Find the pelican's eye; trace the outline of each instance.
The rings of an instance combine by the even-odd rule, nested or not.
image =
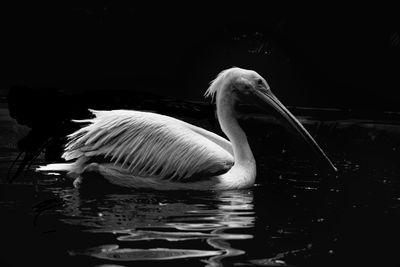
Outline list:
[[[262,86],[263,84],[263,80],[262,79],[258,79],[257,82],[259,86]]]

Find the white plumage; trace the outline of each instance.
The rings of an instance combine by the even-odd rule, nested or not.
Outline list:
[[[194,127],[182,121],[163,115],[146,112],[124,110],[102,111],[92,111],[96,118],[77,122],[90,123],[69,136],[69,142],[62,157],[68,160],[84,157],[88,158],[96,156],[108,157],[114,165],[136,176],[179,180],[191,177],[201,171],[204,175],[225,172],[233,165],[233,156],[220,146],[194,131]]]
[[[256,174],[256,167],[254,158],[244,133],[237,122],[234,107],[240,96],[260,98],[269,105],[277,106],[277,110],[283,114],[284,118],[297,127],[298,121],[292,122],[293,116],[288,119],[280,103],[272,94],[266,81],[254,71],[237,68],[232,68],[222,72],[212,83],[205,95],[216,97],[217,115],[222,129],[231,142],[213,133],[182,121],[174,118],[149,112],[123,110],[101,111],[91,110],[95,118],[75,122],[87,124],[82,128],[68,136],[69,141],[62,156],[65,160],[74,162],[68,163],[50,164],[37,169],[41,171],[68,171],[71,176],[76,178],[74,185],[81,183],[83,173],[90,171],[97,172],[110,182],[117,185],[134,188],[150,188],[164,190],[184,189],[207,190],[237,189],[253,186]],[[307,132],[305,139],[310,138],[316,144]],[[300,131],[306,131],[300,126]]]

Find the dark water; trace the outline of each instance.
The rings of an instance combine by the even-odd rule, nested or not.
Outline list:
[[[294,153],[287,156],[281,151],[278,158],[273,147],[267,153],[268,137],[258,138],[266,146],[254,146],[259,170],[256,185],[253,189],[221,192],[166,192],[123,190],[105,187],[101,184],[87,185],[79,189],[72,188],[72,182],[61,175],[42,175],[29,170],[13,184],[0,183],[0,218],[1,235],[0,266],[177,266],[399,266],[398,251],[400,206],[399,126],[392,123],[343,121],[337,124],[318,127],[308,126],[340,170],[337,176],[325,174],[310,166],[310,162]],[[4,178],[16,154],[15,149],[11,147],[1,149],[0,174]]]

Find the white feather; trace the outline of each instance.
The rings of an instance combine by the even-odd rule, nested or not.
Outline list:
[[[75,168],[75,164],[73,163],[56,163],[52,164],[49,164],[45,166],[41,166],[36,169],[38,171],[47,171],[45,172],[52,171],[69,171],[74,169]]]

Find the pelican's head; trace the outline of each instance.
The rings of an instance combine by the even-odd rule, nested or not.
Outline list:
[[[266,92],[271,90],[265,79],[256,72],[252,70],[249,70],[236,67],[232,67],[234,68],[227,69],[221,72],[211,83],[208,89],[205,94],[206,97],[211,97],[212,99],[222,97],[229,97],[235,99],[240,99],[244,96],[250,96],[254,91],[259,91]]]
[[[231,108],[237,102],[244,102],[254,104],[272,114],[290,131],[307,143],[317,155],[321,159],[332,169],[336,172],[336,168],[320,147],[308,132],[294,116],[278,99],[272,92],[266,80],[253,70],[248,70],[235,67],[223,71],[211,82],[210,86],[204,95],[209,97],[216,98],[217,108],[222,108],[223,105],[232,105]]]

